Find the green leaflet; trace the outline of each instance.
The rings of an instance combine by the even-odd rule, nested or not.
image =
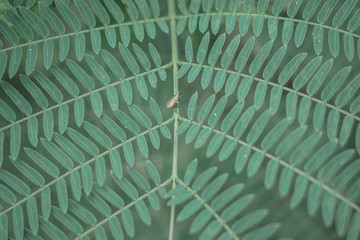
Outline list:
[[[51,65],[50,69],[51,71],[58,81],[67,91],[71,96],[75,97],[79,95],[79,89],[72,79],[56,65]]]
[[[138,126],[128,115],[121,111],[117,110],[115,110],[114,113],[117,119],[123,124],[125,128],[132,132],[133,134],[137,134],[141,131],[140,130]]]
[[[38,45],[36,44],[30,44],[27,49],[27,53],[25,65],[25,71],[26,75],[30,75],[34,70],[38,54]]]
[[[99,117],[102,115],[103,109],[103,104],[101,94],[98,92],[93,92],[90,96],[90,97],[92,108],[96,116]]]
[[[284,119],[280,121],[266,134],[261,143],[261,148],[266,151],[267,150],[269,150],[276,142],[284,132],[288,126],[289,124],[288,120],[286,119]]]
[[[290,189],[291,183],[294,173],[295,172],[291,169],[287,167],[285,168],[283,168],[280,175],[278,191],[280,196],[283,197],[287,195]]]
[[[292,35],[294,24],[294,23],[291,19],[287,19],[284,21],[283,28],[282,37],[282,41],[283,45],[288,45],[288,44],[290,41]]]
[[[260,83],[259,81],[256,87],[254,98],[254,105],[256,110],[258,110],[262,107],[265,97],[268,85],[267,83],[261,81]]]
[[[52,239],[59,240],[63,239],[67,237],[68,236],[57,227],[49,221],[42,217],[40,217],[39,220],[40,226],[43,230],[43,231],[47,232],[47,233]]]
[[[136,202],[135,207],[137,211],[137,212],[142,220],[145,224],[150,225],[151,223],[151,219],[150,214],[146,206],[146,205],[143,200],[140,200]]]
[[[150,191],[150,185],[146,179],[141,175],[141,173],[136,170],[136,169],[128,167],[127,169],[130,176],[133,180],[142,190],[146,192]]]
[[[80,146],[80,147],[91,155],[95,156],[99,154],[99,150],[96,145],[83,135],[77,131],[71,128],[68,128],[66,132],[72,140]]]
[[[352,67],[346,67],[342,69],[329,81],[329,82],[323,90],[321,94],[321,99],[326,102],[330,100],[338,89],[340,88],[342,84],[346,79],[350,72],[351,68]]]
[[[304,161],[311,150],[315,147],[317,143],[320,139],[322,135],[322,133],[320,132],[315,132],[307,138],[293,150],[290,156],[289,162],[293,165],[299,165]]]
[[[149,71],[151,69],[151,65],[150,61],[144,51],[137,45],[133,43],[132,45],[136,55],[139,60],[140,63],[146,71]]]
[[[323,36],[324,28],[319,25],[318,25],[314,27],[313,32],[313,46],[316,54],[319,55],[321,53],[323,46]]]
[[[106,85],[110,83],[110,79],[108,75],[104,69],[95,59],[95,58],[87,54],[85,55],[85,59],[92,71],[98,79],[103,85]]]
[[[90,9],[86,3],[80,0],[75,0],[74,2],[79,11],[81,15],[88,27],[92,28],[96,25],[96,21],[94,16]]]
[[[201,77],[201,85],[202,89],[204,89],[208,87],[214,70],[213,69],[213,68],[208,66],[208,67],[205,68]]]
[[[218,60],[219,57],[222,51],[222,48],[225,42],[226,36],[227,35],[223,34],[218,37],[213,45],[213,46],[210,51],[209,54],[208,58],[208,62],[210,66],[214,66]]]
[[[242,49],[241,50],[236,60],[235,64],[235,68],[237,72],[241,72],[243,69],[245,65],[248,60],[253,48],[255,41],[255,37],[251,37],[246,43]],[[241,18],[240,21],[241,23]]]
[[[200,64],[202,64],[204,61],[205,60],[208,49],[210,38],[210,34],[207,32],[203,37],[200,43],[197,54],[197,62]]]
[[[190,36],[188,36],[187,40],[186,38],[185,47],[185,55],[186,59],[188,62],[192,62],[193,56],[193,49],[192,42]]]
[[[94,184],[94,188],[97,193],[98,193],[107,200],[113,205],[119,208],[123,207],[124,205],[124,200],[115,192],[110,188],[105,186],[100,186],[96,184]]]
[[[88,210],[81,205],[71,199],[69,199],[69,210],[80,219],[87,224],[91,225],[95,225],[97,222],[96,217]]]
[[[119,179],[118,177],[113,174],[112,175],[112,176],[114,180],[125,193],[130,197],[134,199],[136,199],[138,197],[138,193],[136,189],[129,181],[124,178]]]
[[[286,115],[289,122],[289,123],[293,123],[292,122],[295,118],[297,107],[297,101],[298,97],[296,93],[294,92],[290,92],[287,94],[286,101]]]
[[[103,186],[105,181],[106,175],[106,168],[105,161],[103,157],[97,157],[95,163],[96,180],[98,185],[101,186]]]
[[[160,124],[162,121],[162,114],[158,105],[155,100],[151,97],[150,98],[150,104],[151,110],[156,121]]]
[[[198,64],[196,64],[192,66],[190,71],[188,75],[188,82],[190,83],[194,81],[196,79],[200,72],[202,68],[202,66]]]
[[[295,43],[296,47],[300,47],[302,45],[305,38],[308,26],[308,24],[304,22],[301,22],[297,24],[295,32]]]
[[[335,105],[338,107],[342,107],[346,104],[348,103],[348,102],[354,95],[360,87],[360,75],[357,75],[342,91],[338,94],[335,101]]]
[[[41,138],[41,142],[42,144],[49,153],[64,167],[69,170],[73,168],[73,163],[69,156],[62,150],[56,145],[48,140],[43,138]]]
[[[333,29],[332,28],[329,32],[328,41],[329,39],[329,47],[330,53],[331,53],[333,57],[337,57],[339,53],[339,32],[337,30]]]
[[[16,45],[18,44],[19,40],[18,36],[17,35],[11,27],[5,22],[1,19],[0,20],[0,30],[3,35],[11,44]]]
[[[212,167],[204,171],[197,177],[192,185],[192,189],[196,191],[198,191],[205,186],[208,181],[213,177],[217,170],[217,167]]]
[[[255,108],[254,106],[250,106],[242,115],[237,122],[233,130],[233,133],[234,137],[239,138],[243,133],[247,127],[249,123],[253,117],[255,112]]]
[[[130,210],[129,209],[125,209],[122,213],[121,215],[123,226],[125,230],[126,233],[131,237],[133,237],[135,231],[133,218]]]
[[[34,36],[32,31],[22,20],[16,13],[11,10],[7,9],[6,10],[6,15],[8,19],[12,24],[14,27],[25,40],[30,42],[31,41],[32,41]]]
[[[131,166],[135,165],[134,164],[135,159],[133,147],[131,142],[125,142],[123,146],[123,150],[126,162]]]
[[[146,100],[148,99],[148,88],[145,80],[143,76],[137,76],[135,80],[137,88],[141,96]]]
[[[124,19],[124,15],[122,11],[118,5],[116,4],[114,0],[105,0],[104,2],[107,8],[111,13],[114,18],[115,18],[117,22],[122,22]]]
[[[8,185],[18,193],[25,196],[30,194],[30,190],[29,186],[16,176],[6,170],[0,169],[0,179],[5,183]]]
[[[76,234],[81,234],[83,231],[82,225],[74,218],[70,215],[63,212],[58,208],[54,206],[53,205],[51,209],[54,216],[55,218],[64,223],[65,226],[72,232]]]
[[[255,122],[249,132],[246,139],[249,144],[254,144],[257,140],[263,131],[267,124],[270,118],[270,112],[268,109],[266,112],[265,110]]]
[[[85,165],[81,168],[81,172],[83,187],[84,193],[88,196],[89,196],[92,190],[93,182],[92,170],[90,166],[89,165]]]
[[[80,23],[77,17],[76,16],[65,3],[59,0],[55,0],[55,3],[57,8],[61,14],[63,18],[64,19],[65,19],[68,25],[76,32],[80,30]]]
[[[21,62],[22,54],[22,48],[18,47],[17,47],[12,51],[10,60],[9,65],[9,71],[8,69],[9,76],[10,78],[14,77],[14,76],[18,70]],[[6,62],[6,58],[5,60],[2,62]],[[5,56],[7,56],[6,54]]]
[[[266,169],[264,181],[265,187],[267,189],[271,189],[275,183],[276,181],[277,173],[279,166],[278,160],[270,159],[267,164]]]
[[[22,206],[18,205],[16,206],[15,206],[12,213],[14,230],[15,238],[17,239],[21,239],[23,238],[24,230],[24,221],[23,210]]]
[[[132,114],[137,121],[146,128],[149,129],[152,127],[152,123],[150,119],[147,116],[140,108],[133,104],[129,106],[129,109]]]
[[[291,59],[288,63],[283,69],[280,74],[278,79],[278,83],[281,85],[285,85],[290,79],[301,63],[305,58],[307,54],[305,53],[300,53]]]
[[[264,17],[262,16],[255,16],[255,17],[253,21],[253,32],[256,37],[257,37],[261,34],[263,27],[264,21]]]
[[[141,153],[145,158],[148,158],[149,152],[146,138],[143,135],[139,135],[137,138],[137,143]]]
[[[69,51],[70,45],[70,38],[68,36],[64,36],[60,38],[59,43],[59,57],[60,61],[63,61],[66,57]]]
[[[260,209],[258,210],[257,210],[248,214],[241,218],[237,221],[231,226],[232,230],[236,232],[238,234],[243,232],[254,225],[261,221],[261,220],[267,216],[268,212],[269,211],[264,209]]]
[[[1,52],[3,53],[0,53],[0,58],[1,62],[3,62],[7,63],[7,54],[5,52]],[[2,78],[4,74],[6,66],[6,64],[4,64],[0,66],[0,78]],[[1,46],[1,42],[0,44]]]
[[[119,49],[122,56],[126,64],[132,73],[135,75],[139,74],[139,72],[140,70],[138,65],[131,53],[124,45],[120,44],[119,45]]]
[[[16,123],[11,127],[10,132],[10,154],[12,159],[15,160],[17,159],[20,149],[21,141],[21,128],[20,124]]]
[[[270,223],[251,232],[247,233],[244,237],[245,240],[256,239],[264,239],[264,235],[271,236],[280,228],[281,224],[279,223]]]
[[[74,103],[74,113],[76,125],[79,127],[81,126],[83,121],[85,112],[84,99],[82,98],[77,98]]]
[[[225,95],[228,96],[229,96],[235,91],[237,83],[238,83],[240,76],[240,75],[236,73],[231,73],[226,82],[225,91]]]
[[[90,123],[86,121],[82,125],[89,135],[105,148],[110,149],[112,146],[112,142],[110,138],[101,130],[97,127]]]
[[[54,135],[54,139],[59,146],[70,156],[73,160],[74,161],[78,163],[82,163],[85,161],[85,157],[83,153],[71,142],[63,136],[55,132]]]
[[[52,40],[45,40],[44,44],[43,45],[43,57],[44,65],[46,69],[49,69],[52,63],[53,56],[54,50],[54,45]]]
[[[40,167],[48,174],[54,178],[59,176],[59,169],[50,161],[42,155],[39,153],[33,150],[28,148],[24,148],[26,154]]]
[[[38,220],[38,212],[37,207],[36,200],[32,195],[28,200],[26,206],[28,218],[29,223],[32,233],[37,234],[38,229],[39,225]]]
[[[227,101],[227,97],[225,96],[223,96],[217,103],[215,106],[208,119],[208,125],[212,128],[214,127],[219,120],[225,108]]]
[[[203,105],[202,106],[198,114],[197,118],[199,122],[204,122],[208,115],[212,107],[215,100],[215,94],[214,94],[207,98],[207,99]]]
[[[217,34],[219,30],[221,22],[221,18],[222,16],[218,13],[216,13],[216,14],[212,16],[211,21],[211,29],[213,34]]]
[[[39,88],[37,87],[33,81],[32,81],[27,77],[21,74],[20,77],[21,82],[31,95],[39,106],[40,107],[45,110],[48,106],[48,102],[46,98]]]
[[[85,35],[82,33],[80,33],[75,35],[75,53],[78,61],[81,61],[85,53]]]
[[[73,171],[70,176],[70,181],[72,189],[72,192],[74,196],[75,200],[79,201],[81,198],[82,192],[81,185],[81,181],[80,174],[78,170],[74,171]]]
[[[141,43],[144,39],[144,28],[143,24],[139,22],[135,22],[133,25],[133,30],[135,34],[135,36]]]
[[[107,12],[100,2],[92,0],[90,0],[90,4],[95,13],[99,19],[102,23],[104,25],[109,25],[110,21],[110,18]]]
[[[308,81],[315,71],[316,71],[322,60],[322,56],[319,56],[310,61],[301,71],[297,76],[294,81],[293,84],[294,89],[297,90],[301,89]]]
[[[225,135],[222,133],[218,133],[214,135],[210,141],[206,151],[206,157],[208,158],[215,154],[220,147],[223,142],[225,138]]]
[[[159,185],[161,180],[160,181],[160,176],[158,171],[155,166],[151,161],[147,160],[146,163],[146,168],[149,175],[153,182],[157,185]]]
[[[242,102],[235,104],[231,110],[229,112],[224,118],[221,125],[221,130],[224,132],[228,132],[231,128],[237,119],[241,112],[244,105],[244,103]]]
[[[145,23],[145,29],[148,35],[151,39],[154,39],[156,36],[156,30],[154,22],[150,21]],[[165,22],[162,22],[161,21],[161,24],[159,20],[160,25],[163,29],[166,26],[166,22],[164,27],[163,23]]]
[[[57,181],[56,186],[57,195],[60,207],[63,212],[66,212],[68,208],[68,195],[66,183],[64,179],[62,178],[61,178]]]
[[[226,71],[224,70],[221,70],[217,71],[215,78],[214,85],[214,89],[215,93],[217,93],[222,89],[225,82],[226,76]]]
[[[101,38],[100,31],[96,29],[90,32],[90,36],[92,48],[94,52],[94,53],[98,54],[100,52],[101,46]]]
[[[87,74],[88,73],[76,63],[73,61],[69,59],[65,59],[67,60],[65,61],[67,66],[70,70],[76,77],[79,81],[86,89],[90,91],[94,89],[95,86],[94,83],[93,79]]]
[[[241,80],[240,86],[239,86],[237,95],[238,101],[243,101],[247,95],[250,89],[251,85],[253,81],[252,77],[250,77],[248,76]]]
[[[192,142],[195,138],[199,132],[201,128],[200,124],[195,123],[191,125],[187,132],[185,139],[185,143],[187,144]]]
[[[276,70],[277,70],[285,55],[286,54],[287,46],[282,46],[282,47],[278,49],[269,61],[264,70],[263,74],[263,78],[266,80],[270,80],[273,76]]]
[[[277,36],[278,28],[278,23],[279,25],[278,20],[274,17],[270,17],[272,18],[269,18],[268,22],[268,26],[267,26],[268,28],[269,36],[271,40],[275,40]],[[275,3],[273,6],[273,12],[274,10]],[[280,0],[283,1],[285,0]]]
[[[50,110],[46,110],[43,115],[43,128],[45,137],[50,141],[53,135],[54,121],[53,116],[53,112]]]
[[[32,108],[31,106],[25,98],[11,85],[7,82],[5,81],[1,81],[1,87],[19,109],[26,115],[30,115],[32,112]]]
[[[221,66],[226,69],[228,68],[232,61],[236,51],[235,49],[237,49],[239,45],[240,41],[240,35],[235,36],[228,46],[227,49],[226,49],[221,61]]]
[[[292,148],[293,148],[300,139],[305,132],[306,130],[306,126],[302,127],[299,127],[287,135],[279,144],[275,151],[275,155],[281,158]]]
[[[122,228],[119,221],[117,217],[111,217],[109,221],[109,224],[110,230],[114,239],[121,240],[119,239],[124,239],[124,236]]]

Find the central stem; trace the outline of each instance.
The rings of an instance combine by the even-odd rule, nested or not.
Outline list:
[[[176,20],[175,0],[168,0],[169,13],[170,21],[171,46],[172,52],[173,74],[173,83],[174,87],[173,90],[175,95],[179,91],[177,75],[178,71],[178,52],[177,41],[176,24]],[[178,119],[179,115],[177,109],[177,105],[174,111],[174,126],[173,139],[174,137],[173,144],[173,154],[172,177],[173,181],[172,188],[175,188],[176,184],[175,180],[177,177],[177,169],[178,147],[178,137],[177,133],[178,125]],[[169,240],[173,240],[174,235],[175,213],[175,204],[171,208],[170,218],[169,235]]]

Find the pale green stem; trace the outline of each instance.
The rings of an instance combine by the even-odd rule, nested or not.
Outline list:
[[[178,81],[177,76],[178,68],[177,64],[178,60],[178,54],[176,28],[176,20],[175,0],[168,0],[169,12],[170,22],[171,44],[172,52],[173,74],[174,94],[178,93]],[[178,118],[179,116],[178,111],[174,111],[174,129],[173,152],[173,160],[172,175],[173,183],[172,187],[174,188],[176,185],[175,179],[177,178],[177,168],[178,146],[178,138],[177,134],[178,124]],[[171,208],[170,218],[169,235],[169,240],[173,240],[174,235],[175,213],[175,204]]]

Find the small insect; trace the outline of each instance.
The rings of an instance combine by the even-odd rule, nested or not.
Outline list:
[[[173,96],[170,100],[167,101],[166,106],[168,108],[172,108],[177,104],[178,104],[180,100],[180,96],[181,92],[178,92],[177,94]]]

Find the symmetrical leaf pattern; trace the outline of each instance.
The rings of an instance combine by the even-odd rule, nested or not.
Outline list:
[[[14,0],[0,5],[0,239],[222,239],[360,239],[360,70],[360,6],[357,0],[317,0],[311,1],[289,0],[122,0]],[[180,91],[180,102],[167,110],[165,102]]]

